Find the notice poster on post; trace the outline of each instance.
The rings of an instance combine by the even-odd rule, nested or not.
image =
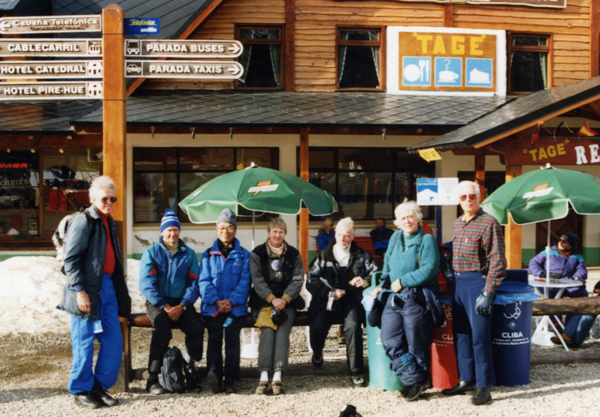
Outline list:
[[[458,205],[458,178],[417,178],[417,204],[421,206],[431,206],[454,205]]]

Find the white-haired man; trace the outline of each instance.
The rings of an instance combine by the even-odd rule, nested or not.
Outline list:
[[[464,214],[456,219],[454,226],[453,253],[453,268],[455,272],[455,289],[452,302],[453,332],[457,361],[459,384],[452,388],[443,390],[442,395],[462,395],[469,391],[476,391],[470,401],[473,405],[482,405],[492,400],[489,388],[495,384],[495,378],[492,357],[491,332],[491,312],[496,289],[501,283],[506,274],[505,244],[501,226],[495,218],[480,209],[480,190],[478,184],[470,181],[464,181],[459,184],[459,198]]]
[[[65,241],[64,268],[67,278],[63,296],[58,308],[71,314],[71,331],[73,358],[73,365],[68,387],[78,405],[90,408],[117,405],[118,401],[105,392],[116,383],[122,358],[123,340],[119,323],[119,316],[130,317],[131,303],[124,277],[124,271],[117,233],[117,225],[110,215],[117,200],[114,181],[106,176],[100,176],[93,181],[89,192],[92,204],[83,215],[78,215],[70,222]],[[95,367],[93,367],[94,341],[96,337],[100,345]]]
[[[335,319],[343,319],[347,351],[347,358],[353,384],[357,386],[365,386],[365,381],[363,373],[363,341],[361,324],[364,324],[366,315],[361,303],[363,289],[370,285],[372,276],[377,269],[370,255],[354,242],[354,224],[351,218],[347,217],[339,221],[336,228],[335,238],[328,247],[321,250],[310,266],[307,287],[312,296],[308,312],[310,320],[310,332],[311,346],[313,351],[312,362],[315,367],[321,367],[323,363],[322,351],[329,329]]]

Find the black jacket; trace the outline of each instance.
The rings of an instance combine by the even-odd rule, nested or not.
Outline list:
[[[333,252],[333,247],[337,241],[333,240],[328,247],[321,251],[310,265],[307,286],[307,290],[311,293],[312,297],[309,309],[309,316],[313,316],[321,310],[326,308],[329,294],[333,289],[342,289],[347,292],[339,301],[338,308],[344,311],[348,311],[353,308],[361,306],[363,289],[352,286],[348,283],[356,276],[360,276],[370,285],[373,274],[377,271],[377,267],[372,260],[371,256],[354,242],[351,243],[349,264],[346,268],[341,268],[335,258]],[[329,286],[324,283],[321,278],[326,280]]]

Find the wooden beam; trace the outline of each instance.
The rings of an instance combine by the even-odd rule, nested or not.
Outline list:
[[[14,136],[8,135],[4,135],[0,136],[0,148],[20,149],[43,148],[59,148],[70,149],[75,148],[82,149],[97,148],[102,149],[102,136],[97,134],[91,135],[79,135],[73,134],[69,140],[67,136],[58,135],[30,136],[18,135]]]
[[[443,6],[444,20],[444,27],[452,28],[453,26],[453,4],[444,4]]]
[[[309,213],[307,209],[303,208],[300,214],[300,226],[299,224],[300,232],[300,250],[305,274],[308,273],[308,262],[309,240]],[[300,134],[300,177],[308,182],[309,179],[309,129],[301,129]]]
[[[115,194],[118,199],[111,214],[117,225],[117,233],[121,246],[123,264],[126,263],[127,232],[126,221],[126,211],[127,205],[125,188],[127,183],[126,172],[126,103],[124,69],[124,23],[125,13],[119,5],[111,4],[102,10],[103,40],[104,49],[111,52],[104,54],[103,59],[104,76],[103,123],[103,174],[111,177],[115,183],[116,187]]]
[[[590,5],[590,34],[589,38],[590,44],[590,55],[589,60],[590,64],[589,69],[590,69],[589,78],[600,75],[600,0],[591,0]]]
[[[285,3],[285,29],[284,34],[285,38],[284,47],[284,79],[285,91],[291,92],[295,91],[295,15],[295,0],[287,0]]]
[[[539,299],[533,303],[532,314],[533,316],[556,315],[573,314],[580,315],[596,315],[600,314],[600,297],[583,297],[579,298],[542,299]]]
[[[508,224],[505,228],[505,236],[507,268],[510,269],[522,269],[522,227],[517,225],[510,219]],[[506,165],[506,174],[505,179],[507,183],[518,176],[522,175],[522,166],[516,166]]]
[[[485,155],[475,155],[475,182],[479,185],[480,191],[480,202],[485,199]]]
[[[212,13],[216,11],[224,0],[213,0],[176,39],[187,39],[190,35],[204,24],[206,20]],[[127,96],[131,95],[147,78],[138,78],[131,84],[127,90]],[[156,60],[164,60],[167,58],[161,57]]]

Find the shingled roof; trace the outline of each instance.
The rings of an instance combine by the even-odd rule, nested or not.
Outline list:
[[[475,146],[495,141],[504,138],[512,132],[522,130],[535,124],[539,121],[544,121],[595,100],[600,99],[600,77],[595,77],[578,83],[547,89],[521,96],[474,121],[458,129],[409,148],[412,152],[426,148],[435,148],[440,150],[453,148]]]
[[[142,35],[128,35],[128,37],[146,38],[150,36],[154,39],[173,39],[183,32],[203,10],[215,0],[90,0],[53,0],[53,15],[72,15],[101,14],[102,9],[111,4],[118,4],[124,11],[127,18],[160,18],[160,34]],[[88,33],[85,37],[90,37]]]
[[[223,91],[149,91],[127,98],[127,124],[132,125],[168,125],[217,127],[328,127],[379,128],[402,127],[435,127],[458,128],[505,104],[510,99],[503,97],[447,97],[394,95],[390,94],[349,92],[337,93],[307,92],[246,93]],[[98,109],[76,120],[77,125],[102,123],[102,108]]]

